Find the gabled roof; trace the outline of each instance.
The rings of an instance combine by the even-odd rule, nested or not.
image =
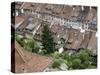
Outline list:
[[[79,46],[81,41],[80,39],[82,39],[81,36],[82,36],[79,30],[74,29],[70,28],[72,29],[68,29],[68,35],[69,33],[68,39],[67,39],[64,47],[68,49],[78,49]]]
[[[70,19],[73,13],[73,8],[69,6],[65,5],[62,11],[61,10],[60,16],[66,19]]]
[[[18,43],[19,42],[15,42],[15,64],[14,62],[15,66],[15,73],[19,73],[28,72],[39,72],[44,71],[44,69],[48,67],[48,66],[51,62],[51,59],[48,57],[35,54],[29,52],[22,48]]]
[[[87,48],[91,51],[93,55],[97,55],[97,37],[95,36],[96,34],[96,32],[92,32],[92,34]]]
[[[89,32],[85,32],[84,37],[83,35],[84,39],[83,38],[82,42],[80,46],[80,48],[87,48],[91,35],[91,33]]]
[[[23,3],[24,2],[16,2],[15,5],[15,9],[19,9]]]
[[[90,20],[91,21],[95,18],[97,18],[97,10],[96,10],[92,8],[91,7],[91,11],[90,9],[85,18],[85,20]]]
[[[15,16],[15,25],[19,24],[20,22],[24,21],[24,18],[17,16]]]

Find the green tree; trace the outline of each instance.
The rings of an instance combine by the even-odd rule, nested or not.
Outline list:
[[[23,42],[22,44],[23,39],[18,36],[20,35],[16,34],[15,33],[15,38],[18,43],[22,46],[23,46]]]
[[[80,49],[80,51],[70,56],[71,57],[69,61],[68,59],[68,63],[69,69],[85,69],[92,68],[96,68],[96,65],[91,64],[93,63],[92,56],[91,57],[90,53],[88,49]]]
[[[55,45],[54,40],[52,35],[53,35],[47,23],[42,23],[43,27],[42,34],[41,39],[42,37],[42,44],[44,48],[45,49],[47,54],[52,53],[53,53],[55,49]]]
[[[24,48],[32,52],[33,52],[37,53],[39,49],[39,48],[35,42],[34,40],[30,39],[25,39],[24,42]]]

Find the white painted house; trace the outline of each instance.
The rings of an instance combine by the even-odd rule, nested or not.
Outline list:
[[[65,50],[64,49],[62,46],[59,50],[59,53],[61,53]]]

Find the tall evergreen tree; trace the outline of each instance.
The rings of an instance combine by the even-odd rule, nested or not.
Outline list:
[[[55,49],[55,45],[54,40],[52,35],[53,35],[48,25],[48,23],[42,23],[43,27],[42,34],[41,38],[42,36],[42,44],[44,49],[44,51],[45,49],[47,54],[52,53],[53,53]]]

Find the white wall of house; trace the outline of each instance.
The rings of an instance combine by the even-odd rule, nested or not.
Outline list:
[[[81,6],[81,10],[84,11],[84,6]]]
[[[19,12],[17,10],[15,13],[15,16],[18,16],[19,14]]]
[[[98,37],[98,32],[96,32],[95,37]]]
[[[59,53],[61,53],[65,50],[64,49],[62,46],[59,50]]]
[[[25,10],[21,9],[21,13],[24,13],[24,11]]]

